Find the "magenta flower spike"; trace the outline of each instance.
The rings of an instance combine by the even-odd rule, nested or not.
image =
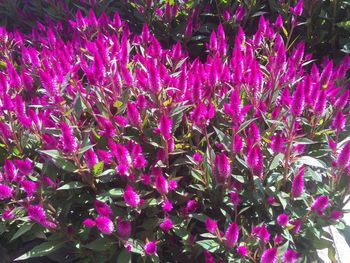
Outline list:
[[[337,165],[341,168],[342,168],[346,167],[349,163],[350,159],[350,142],[347,142],[342,148],[338,155],[337,161]]]
[[[298,256],[298,254],[294,251],[295,250],[289,249],[284,253],[283,258],[283,262],[288,263],[293,263],[297,260]]]
[[[11,197],[13,193],[13,189],[7,185],[0,183],[0,200],[3,200]]]
[[[139,196],[134,190],[131,186],[127,186],[124,192],[124,200],[126,203],[127,204],[132,207],[136,207],[139,206],[141,201]]]
[[[293,197],[299,197],[302,193],[304,189],[304,167],[301,167],[297,175],[294,176],[294,181],[293,179],[291,193]]]
[[[225,153],[219,153],[221,154],[217,154],[215,158],[215,162],[214,167],[216,180],[221,183],[227,179],[230,176],[231,172],[231,168],[229,160]]]
[[[274,248],[266,249],[262,254],[260,263],[276,263],[277,257],[277,249],[276,247],[272,247]]]
[[[280,214],[277,218],[277,223],[281,226],[283,227],[287,225],[289,221],[289,219],[288,215],[284,214]]]
[[[104,216],[98,216],[95,220],[96,228],[97,226],[98,230],[105,234],[110,235],[114,230],[114,225],[113,223],[108,217]]]
[[[239,235],[239,228],[237,224],[238,223],[233,222],[231,223],[230,223],[225,233],[225,242],[226,246],[231,247],[235,246],[236,242],[237,243]]]
[[[328,207],[329,203],[329,198],[326,196],[322,196],[324,195],[317,197],[316,199],[311,206],[311,210],[316,212],[320,214],[322,214],[327,207]]]
[[[118,220],[118,227],[117,231],[119,236],[121,236],[123,238],[128,238],[130,236],[132,228],[131,223],[131,222],[127,220],[123,220],[123,219],[119,217]]]
[[[149,255],[152,255],[156,253],[157,251],[157,246],[156,241],[149,241],[151,242],[147,242],[144,247],[145,253]]]
[[[305,99],[304,88],[302,84],[298,84],[293,94],[290,107],[291,112],[294,117],[300,116],[303,111],[304,107]]]
[[[205,222],[206,227],[207,231],[213,234],[215,234],[216,231],[218,226],[217,225],[217,221],[214,220],[208,217]]]
[[[78,145],[75,138],[73,133],[73,129],[67,124],[65,122],[61,122],[60,125],[62,135],[61,136],[61,140],[63,148],[63,150],[67,153],[71,153],[75,152],[78,148]]]

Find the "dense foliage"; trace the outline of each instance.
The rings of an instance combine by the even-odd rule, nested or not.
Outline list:
[[[169,44],[165,49],[145,24],[140,34],[134,34],[116,12],[111,20],[106,14],[97,18],[92,10],[86,17],[80,12],[64,26],[38,24],[29,35],[0,28],[0,152],[1,156],[0,181],[0,243],[18,260],[44,256],[56,262],[186,262],[276,262],[317,261],[316,249],[327,248],[330,259],[334,259],[334,247],[323,227],[330,225],[345,229],[342,219],[350,188],[349,85],[347,72],[350,67],[350,58],[346,56],[338,63],[326,58],[320,63],[314,63],[312,55],[306,53],[303,41],[293,44],[280,18],[271,23],[261,15],[256,32],[250,37],[237,25],[237,35],[226,35],[223,23],[210,33],[204,58],[189,59],[186,40],[192,36],[193,28],[186,26],[184,43]],[[296,27],[304,9],[300,1],[290,12],[292,28]],[[26,244],[37,245],[19,255],[18,251]]]
[[[305,42],[307,51],[313,53],[314,57],[319,59],[326,55],[338,59],[346,53],[350,53],[350,0],[306,0],[302,1],[278,0],[241,0],[237,1],[225,0],[182,0],[176,1],[170,0],[166,1],[140,0],[127,1],[93,0],[15,0],[11,1],[5,0],[0,0],[0,24],[12,30],[16,28],[24,32],[31,32],[32,28],[39,22],[45,24],[59,24],[66,31],[70,31],[68,21],[74,18],[78,10],[87,16],[91,9],[97,16],[104,15],[112,16],[117,11],[123,19],[128,21],[132,31],[139,33],[144,23],[148,23],[151,30],[163,46],[169,47],[178,41],[186,44],[190,57],[204,56],[206,48],[205,44],[209,42],[211,31],[216,29],[219,23],[222,23],[228,38],[228,44],[231,45],[238,28],[241,25],[248,36],[254,34],[259,20],[259,16],[263,15],[271,21],[275,21],[280,15],[284,24],[283,34],[292,40],[301,40]],[[291,19],[292,15],[291,11],[298,2],[303,9],[298,20],[299,25],[296,29]]]

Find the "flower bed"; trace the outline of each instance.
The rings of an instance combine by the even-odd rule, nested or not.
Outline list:
[[[304,44],[286,45],[280,33],[284,30],[279,23],[273,24],[261,17],[257,32],[250,38],[239,28],[232,50],[228,48],[222,24],[211,35],[205,61],[189,59],[179,43],[164,50],[145,24],[140,35],[133,35],[117,13],[112,20],[105,16],[98,18],[91,12],[86,18],[78,13],[76,21],[70,21],[73,36],[62,38],[53,27],[38,26],[30,36],[1,29],[0,116],[0,152],[4,159],[0,175],[1,243],[12,252],[33,238],[44,242],[16,259],[44,256],[54,253],[64,255],[66,262],[78,260],[106,262],[110,260],[141,262],[145,260],[167,262],[205,261],[210,262],[276,262],[277,258],[285,262],[317,260],[316,249],[327,247],[331,259],[335,249],[322,227],[333,224],[340,228],[345,226],[340,220],[349,190],[348,171],[350,156],[350,143],[348,138],[349,88],[346,73],[350,66],[349,57],[336,64],[326,59],[320,65],[313,63],[311,55],[304,54]]]

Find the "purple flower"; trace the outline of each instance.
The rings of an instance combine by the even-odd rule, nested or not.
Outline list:
[[[137,207],[140,203],[141,201],[139,195],[135,192],[131,186],[127,186],[124,193],[124,200],[129,206],[133,207]]]
[[[129,121],[132,126],[140,127],[142,122],[141,120],[141,116],[140,116],[139,112],[134,103],[128,102],[127,105],[127,116]]]
[[[262,176],[263,168],[263,155],[260,147],[258,146],[260,145],[256,145],[252,147],[248,153],[247,158],[247,164],[253,174],[259,176],[259,177]]]
[[[216,232],[217,226],[217,221],[213,220],[209,218],[207,218],[205,223],[206,225],[206,227],[207,231],[213,234]]]
[[[343,212],[338,210],[333,210],[330,215],[330,218],[333,220],[337,220],[343,217]]]
[[[203,157],[199,152],[195,152],[197,153],[194,153],[192,157],[194,161],[199,163],[202,162],[203,158]]]
[[[229,193],[230,197],[231,200],[234,205],[238,205],[240,203],[240,199],[238,193],[234,192],[231,192]]]
[[[160,132],[166,140],[170,138],[171,138],[172,122],[172,120],[165,115],[162,115],[161,119],[160,120],[158,128]]]
[[[294,250],[290,249],[289,249],[284,253],[283,258],[283,262],[288,263],[294,263],[298,257],[298,255]]]
[[[337,162],[338,166],[342,168],[347,166],[349,164],[350,158],[350,141],[346,143],[341,150],[338,156]]]
[[[220,182],[225,179],[229,177],[231,173],[231,169],[229,160],[225,153],[221,153],[221,154],[216,155],[215,160],[215,174],[218,181]]]
[[[315,201],[313,203],[311,207],[311,210],[320,213],[318,214],[322,214],[329,204],[329,200],[328,196],[320,195],[322,196],[317,197]]]
[[[287,225],[289,220],[289,219],[288,215],[284,214],[280,214],[277,218],[277,222],[281,227],[282,225],[282,227]]]
[[[166,217],[162,222],[160,225],[160,228],[164,231],[169,231],[171,228],[172,230],[173,224],[172,220],[168,217]]]
[[[6,199],[11,197],[13,192],[13,189],[10,187],[4,184],[1,184],[0,182],[0,200]]]
[[[168,199],[164,200],[162,204],[162,208],[164,212],[170,212],[173,208],[173,207],[172,203],[168,200],[166,200]]]
[[[28,212],[29,218],[34,221],[36,221],[40,223],[42,223],[46,221],[46,215],[44,210],[42,206],[38,205],[30,205],[27,210]]]
[[[332,123],[331,128],[335,129],[338,132],[342,131],[345,127],[346,120],[344,115],[340,110],[335,116]]]
[[[291,111],[292,115],[296,117],[301,115],[302,111],[303,113],[305,99],[304,88],[302,84],[298,84],[300,85],[297,85],[296,89],[293,94],[291,102]]]
[[[26,193],[27,193],[28,196],[32,196],[33,194],[37,189],[38,188],[38,184],[36,184],[36,183],[29,180],[23,180],[21,183],[21,185]]]
[[[91,149],[90,149],[86,151],[84,157],[85,155],[85,158],[88,168],[92,169],[94,166],[94,165],[98,163],[98,158],[94,151]]]
[[[119,217],[118,220],[118,235],[124,238],[126,238],[130,236],[132,228],[131,227],[131,222],[127,220],[123,220],[123,219]]]
[[[226,246],[231,247],[235,246],[235,245],[237,242],[239,234],[239,228],[237,224],[238,223],[233,222],[231,223],[230,223],[225,233],[225,242]]]
[[[261,261],[259,262],[264,263],[275,263],[277,259],[277,248],[273,247],[274,248],[267,249],[264,251],[261,257]]]
[[[301,16],[303,12],[303,0],[299,0],[296,5],[295,7],[290,7],[290,11],[295,15],[297,16]]]
[[[114,231],[114,225],[113,223],[108,217],[104,216],[98,216],[95,220],[96,225],[99,230],[100,231],[105,234],[109,235],[110,234]]]
[[[167,179],[162,175],[157,175],[155,178],[155,184],[157,191],[161,194],[166,194],[169,190],[169,184]]]
[[[66,153],[70,153],[74,152],[78,149],[78,145],[74,136],[72,128],[67,124],[65,122],[61,122],[60,125],[62,135],[61,136],[61,140],[63,148],[63,149]]]
[[[247,256],[249,251],[247,247],[243,245],[242,245],[238,247],[237,248],[237,253],[243,257],[246,257]]]
[[[157,246],[156,241],[151,241],[149,242],[148,242],[145,244],[144,249],[146,253],[147,254],[152,255],[156,253],[157,251]]]
[[[303,180],[304,174],[304,168],[302,167],[299,171],[299,173],[298,174],[294,176],[294,179],[292,183],[292,187],[291,192],[293,197],[298,197],[302,194],[304,187],[304,178]]]
[[[95,221],[93,219],[89,218],[88,218],[84,220],[82,224],[85,226],[90,228],[96,225]]]
[[[99,215],[109,217],[112,212],[111,208],[110,207],[110,206],[105,203],[98,200],[96,200],[95,203],[95,207]]]
[[[294,233],[298,233],[300,230],[302,225],[302,221],[301,219],[297,219],[293,221],[290,223],[294,226],[292,230]]]

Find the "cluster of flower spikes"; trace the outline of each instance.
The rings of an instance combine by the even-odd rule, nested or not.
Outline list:
[[[315,136],[320,128],[334,131],[329,138],[329,160],[333,160],[334,182],[340,183],[342,175],[347,175],[350,157],[350,142],[340,143],[341,132],[346,128],[349,94],[345,81],[350,62],[348,56],[336,66],[329,60],[324,60],[322,69],[310,63],[311,57],[304,54],[304,43],[298,43],[289,53],[279,32],[283,30],[261,17],[257,33],[251,38],[246,37],[242,29],[238,30],[233,50],[228,50],[223,25],[211,35],[206,62],[189,60],[179,44],[164,50],[145,25],[140,35],[131,35],[127,24],[120,20],[117,13],[112,20],[103,15],[98,20],[92,12],[85,18],[78,13],[76,21],[70,21],[74,32],[69,40],[63,40],[53,28],[37,27],[30,36],[7,32],[1,27],[1,42],[0,103],[0,139],[8,155],[0,174],[0,198],[3,220],[10,221],[26,215],[48,229],[60,229],[59,213],[49,202],[66,182],[78,181],[91,190],[93,196],[101,197],[101,181],[97,177],[107,171],[114,173],[110,188],[124,188],[120,197],[92,201],[89,211],[74,228],[95,227],[105,235],[115,234],[128,250],[133,251],[134,244],[129,239],[148,205],[148,195],[154,196],[161,211],[158,226],[164,233],[171,233],[179,222],[173,222],[172,217],[190,222],[192,214],[205,212],[201,196],[190,187],[194,182],[187,170],[195,169],[203,175],[210,169],[209,177],[203,176],[202,181],[207,190],[221,187],[237,210],[243,187],[254,189],[256,178],[265,183],[269,180],[271,160],[280,153],[284,154],[281,163],[284,173],[279,187],[296,199],[306,191],[304,183],[304,166],[294,167],[291,162],[304,154],[308,143],[294,143],[295,139],[306,138],[305,122],[309,124],[308,136]],[[261,258],[261,262],[276,262],[278,244],[282,243],[282,237],[276,234],[271,244],[271,230],[261,221],[253,226],[248,238],[242,236],[243,219],[237,214],[226,224],[207,217],[205,222],[207,231],[215,235],[225,248],[236,256]],[[315,213],[338,220],[342,215],[325,194],[310,200],[308,214]],[[299,233],[305,218],[289,218],[288,213],[280,213],[275,221],[282,227],[292,225],[291,233]],[[159,241],[150,233],[154,240],[143,243],[144,253],[156,254]],[[45,166],[52,162],[66,174],[46,174]],[[178,174],[176,157],[180,155],[189,161],[182,161],[188,174]],[[298,255],[291,247],[284,255],[285,262],[294,262]],[[236,179],[233,173],[243,163],[244,183]],[[206,250],[204,255],[209,263],[215,261],[215,255]],[[188,243],[193,246],[198,236],[190,234]],[[259,248],[249,245],[251,239],[260,241]],[[127,212],[117,218],[115,212],[119,209]],[[273,196],[267,200],[272,204],[279,203]],[[215,128],[220,136],[214,137]]]

